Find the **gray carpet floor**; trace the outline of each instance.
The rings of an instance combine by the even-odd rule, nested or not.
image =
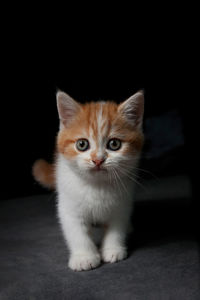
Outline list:
[[[56,204],[54,195],[50,194],[26,198],[4,201],[0,202],[0,299],[6,300],[41,299],[104,299],[163,300],[167,299],[194,300],[200,299],[200,272],[199,255],[197,242],[190,229],[185,225],[184,216],[176,221],[176,214],[179,210],[174,210],[172,216],[166,214],[161,215],[165,208],[155,210],[155,206],[140,204],[135,211],[135,232],[129,239],[129,258],[121,262],[113,264],[103,264],[95,270],[84,272],[74,272],[67,268],[68,253],[57,221],[55,208]],[[153,217],[150,212],[154,212]]]

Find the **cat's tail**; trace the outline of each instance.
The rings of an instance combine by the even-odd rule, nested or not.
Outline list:
[[[32,169],[32,173],[36,181],[40,183],[43,187],[50,189],[55,189],[55,175],[54,164],[51,164],[46,161],[42,159],[38,159],[34,164]]]

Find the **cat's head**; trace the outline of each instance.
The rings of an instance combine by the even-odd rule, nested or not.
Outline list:
[[[77,102],[64,92],[59,91],[57,94],[57,104],[60,121],[60,128],[57,140],[57,150],[66,158],[66,162],[80,174],[80,176],[95,178],[106,178],[109,176],[129,176],[129,170],[135,166],[138,160],[142,148],[143,142],[142,126],[144,107],[144,96],[141,90],[120,104],[112,102],[94,102],[83,104]]]

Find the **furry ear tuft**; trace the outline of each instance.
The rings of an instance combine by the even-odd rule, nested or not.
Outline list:
[[[58,112],[61,123],[66,127],[67,127],[70,122],[75,118],[75,116],[80,108],[80,105],[72,98],[67,94],[61,91],[58,91],[56,95]]]
[[[144,94],[143,90],[140,90],[132,96],[125,101],[119,105],[118,111],[124,116],[131,125],[139,129],[142,129],[143,116],[144,112]]]

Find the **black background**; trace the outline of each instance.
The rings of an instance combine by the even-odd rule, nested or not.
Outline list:
[[[190,102],[195,109],[195,104],[192,99],[188,99],[189,86],[185,79],[181,82],[183,78],[180,69],[176,76],[173,74],[178,70],[173,70],[171,74],[163,74],[170,69],[163,68],[162,72],[154,70],[149,70],[147,74],[144,68],[138,71],[138,68],[134,68],[132,64],[123,66],[116,65],[102,68],[99,64],[93,66],[80,64],[73,70],[71,65],[64,64],[56,66],[46,65],[40,65],[41,61],[27,61],[27,66],[24,61],[18,62],[14,61],[7,74],[6,82],[7,86],[3,90],[2,100],[4,109],[2,110],[3,130],[2,149],[4,153],[2,157],[3,167],[4,181],[2,193],[4,198],[14,197],[31,194],[38,190],[31,176],[31,167],[35,159],[40,158],[45,158],[49,160],[53,157],[55,138],[58,128],[58,120],[55,97],[57,89],[61,89],[68,93],[77,100],[81,102],[104,99],[110,99],[118,102],[122,101],[130,96],[138,90],[144,87],[145,93],[145,118],[152,116],[161,114],[171,109],[178,109],[183,117],[186,140],[194,133],[192,126],[193,116],[188,115]],[[186,157],[183,163],[189,166],[190,157]],[[140,75],[144,73],[144,77]]]
[[[79,38],[75,36],[74,41],[69,43],[66,36],[61,39],[54,34],[49,32],[48,41],[43,31],[38,38],[29,31],[22,34],[14,31],[11,36],[7,34],[3,49],[1,75],[1,102],[2,106],[1,113],[2,128],[1,149],[1,168],[2,174],[1,199],[7,199],[35,194],[44,192],[33,179],[31,173],[32,165],[36,159],[43,158],[52,161],[56,134],[58,130],[58,120],[55,96],[57,89],[63,90],[80,102],[112,99],[119,102],[127,98],[141,88],[145,90],[145,119],[150,116],[159,115],[172,109],[178,109],[183,121],[185,140],[184,156],[182,164],[194,183],[195,182],[194,169],[196,153],[196,117],[198,106],[198,82],[193,69],[194,63],[192,54],[183,47],[185,40],[179,41],[172,39],[170,45],[168,40],[161,40],[156,45],[152,39],[143,40],[143,44],[133,36],[121,41],[113,38],[102,41],[98,31],[94,39],[87,40],[84,36]]]
[[[53,156],[56,134],[58,130],[58,120],[55,95],[57,89],[64,90],[77,100],[81,102],[104,99],[110,99],[119,102],[124,100],[143,87],[145,91],[145,118],[161,114],[172,109],[178,109],[182,117],[184,128],[185,138],[188,143],[194,133],[192,130],[192,116],[188,115],[189,110],[188,105],[192,99],[188,100],[188,85],[177,83],[173,75],[168,77],[160,78],[164,71],[155,76],[155,74],[148,74],[145,79],[137,77],[137,71],[126,68],[115,70],[99,69],[98,66],[89,72],[80,66],[73,73],[64,65],[60,68],[47,68],[47,66],[36,66],[30,65],[26,67],[23,65],[19,72],[16,68],[11,69],[7,83],[8,85],[4,92],[4,103],[5,107],[2,112],[3,122],[3,132],[2,149],[4,153],[2,157],[4,180],[2,191],[3,199],[8,198],[34,194],[43,190],[35,183],[31,175],[31,171],[32,165],[36,159],[41,158],[51,160]],[[188,172],[190,172],[191,155],[189,152],[185,155],[183,163]]]

